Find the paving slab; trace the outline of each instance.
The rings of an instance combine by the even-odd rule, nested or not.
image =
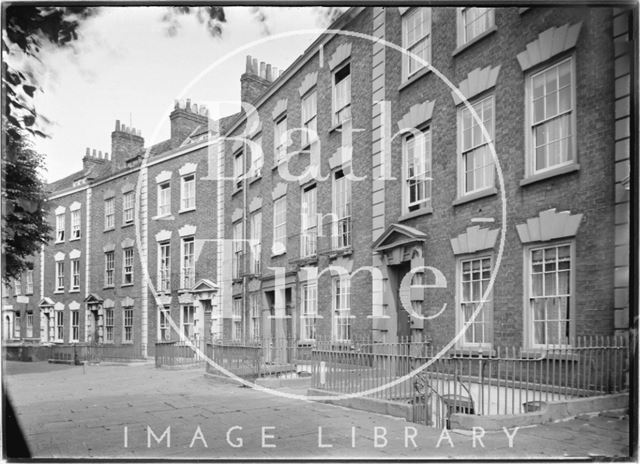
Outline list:
[[[618,413],[518,429],[511,448],[504,432],[486,432],[481,443],[468,431],[443,431],[388,416],[321,403],[278,397],[263,392],[213,380],[204,376],[204,370],[163,370],[147,364],[133,366],[123,365],[73,367],[66,369],[22,372],[14,367],[5,378],[5,384],[35,458],[216,458],[220,459],[303,458],[449,458],[468,459],[511,458],[624,457],[628,452],[629,431],[628,418]],[[158,444],[150,433],[159,438],[169,426],[170,447],[165,438]],[[355,429],[355,447],[351,431]]]

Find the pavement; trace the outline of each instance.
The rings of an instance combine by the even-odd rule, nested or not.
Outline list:
[[[4,382],[33,457],[42,458],[185,458],[228,459],[373,458],[390,460],[396,458],[431,459],[549,459],[560,458],[623,459],[629,455],[629,419],[623,412],[585,416],[562,422],[496,432],[443,431],[391,417],[332,405],[280,397],[206,377],[203,369],[171,370],[156,369],[152,364],[68,366],[52,369],[45,363],[22,363],[7,361],[4,370]],[[19,364],[32,364],[28,368]]]

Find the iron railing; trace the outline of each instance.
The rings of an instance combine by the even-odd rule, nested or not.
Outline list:
[[[374,390],[367,396],[392,401],[409,402],[415,406],[414,416],[423,417],[426,423],[441,426],[452,412],[486,415],[494,414],[507,415],[533,411],[542,407],[544,403],[588,396],[609,394],[628,391],[628,343],[624,337],[584,337],[575,340],[572,346],[531,351],[516,347],[496,347],[490,352],[483,353],[451,349],[442,353],[441,349],[426,343],[409,342],[373,344],[338,350],[318,347],[312,351],[312,387],[339,393],[351,393]],[[419,369],[417,375],[409,375]]]
[[[198,339],[190,342],[190,344],[185,341],[173,341],[157,342],[155,345],[155,365],[157,368],[166,367],[202,367],[206,364],[205,351],[205,344],[203,339]]]
[[[48,357],[49,360],[60,362],[72,362],[76,363],[85,362],[118,361],[126,361],[142,360],[147,358],[142,346],[131,344],[114,345],[104,344],[100,345],[86,344],[56,344],[47,347],[49,352]]]

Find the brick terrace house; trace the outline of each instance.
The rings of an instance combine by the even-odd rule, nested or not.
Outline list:
[[[224,335],[236,339],[258,338],[268,343],[283,336],[309,343],[320,337],[344,344],[361,337],[390,343],[407,336],[445,344],[470,320],[489,284],[492,270],[501,257],[495,284],[479,314],[456,344],[459,349],[490,350],[495,343],[534,348],[551,345],[568,345],[578,335],[611,335],[628,327],[628,202],[630,83],[628,15],[620,10],[557,8],[352,8],[331,27],[351,34],[323,34],[254,102],[258,114],[238,120],[227,135],[244,137],[247,143],[226,142],[226,169],[236,180],[225,194],[225,236],[255,240],[233,248],[231,284],[222,289],[225,308],[231,308]],[[456,91],[420,62],[370,37],[386,40],[426,60],[451,81]],[[500,181],[488,142],[494,144],[504,185]],[[249,59],[246,73],[257,73],[255,64]],[[502,191],[505,198],[506,223],[502,221]],[[503,252],[499,255],[502,228],[505,232]],[[488,138],[483,135],[479,120],[486,126]],[[403,278],[409,287],[401,291]]]
[[[631,125],[632,43],[630,11],[612,8],[402,8],[358,7],[347,10],[330,28],[344,34],[324,33],[282,74],[250,57],[241,80],[241,99],[254,105],[256,112],[225,117],[211,135],[206,113],[187,103],[171,113],[171,138],[151,147],[148,159],[139,132],[116,123],[110,157],[87,152],[82,171],[52,184],[54,241],[45,247],[29,272],[6,293],[3,303],[4,340],[36,339],[45,342],[133,343],[149,354],[155,341],[172,338],[166,313],[177,323],[182,337],[272,341],[284,337],[308,344],[321,337],[347,344],[358,337],[390,342],[409,336],[445,344],[467,324],[456,348],[475,351],[491,350],[496,343],[534,349],[544,346],[565,346],[581,335],[611,335],[628,330],[629,164],[632,142]],[[214,240],[219,237],[242,239],[229,247]],[[487,293],[492,271],[499,264],[492,292]],[[229,181],[216,181],[210,173],[225,173]],[[469,320],[484,298],[484,305],[473,322]],[[433,71],[415,56],[433,64]]]
[[[54,240],[34,259],[34,269],[5,291],[3,306],[4,340],[43,343],[86,343],[131,345],[142,355],[152,354],[156,342],[186,338],[203,340],[215,303],[217,265],[215,248],[202,239],[199,251],[206,254],[206,259],[196,260],[196,243],[201,233],[216,230],[217,217],[215,197],[216,179],[204,181],[208,174],[208,144],[219,135],[210,131],[224,129],[225,119],[210,124],[207,110],[188,101],[177,104],[170,115],[171,134],[169,139],[147,148],[139,131],[116,122],[112,136],[111,155],[87,148],[82,170],[49,185]],[[169,313],[179,328],[172,333],[167,317]]]

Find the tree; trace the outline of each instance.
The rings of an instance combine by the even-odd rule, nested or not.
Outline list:
[[[32,263],[30,258],[38,252],[41,245],[49,241],[52,228],[47,221],[47,209],[45,185],[40,175],[43,163],[43,156],[37,153],[28,142],[28,137],[21,137],[21,129],[12,127],[18,137],[7,137],[3,152],[2,172],[4,180],[4,188],[2,192],[3,204],[3,221],[2,234],[4,263],[2,279],[7,283],[12,279],[18,277],[27,269],[32,268]]]

